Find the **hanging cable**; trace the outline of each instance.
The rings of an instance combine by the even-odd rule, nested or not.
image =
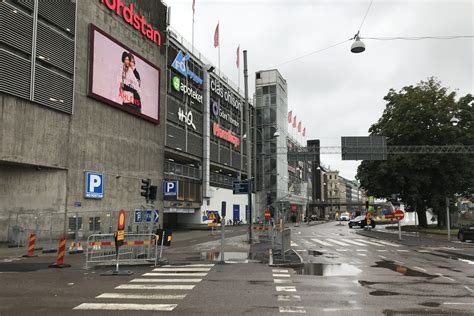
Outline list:
[[[382,41],[395,40],[423,40],[427,39],[442,40],[448,40],[464,38],[474,38],[474,35],[456,35],[454,36],[429,36],[409,37],[360,37],[360,39],[378,40]]]
[[[359,34],[362,27],[368,14],[371,7],[373,3],[373,0],[372,0],[369,5],[367,9],[366,13],[358,29],[358,33],[356,34]]]

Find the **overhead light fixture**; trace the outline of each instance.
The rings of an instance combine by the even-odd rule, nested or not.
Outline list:
[[[174,159],[170,158],[168,158],[169,161],[174,162]]]
[[[16,10],[12,10],[12,12],[16,14],[17,13],[19,12]]]
[[[215,66],[209,65],[208,68],[208,72],[211,72],[209,73],[214,72],[215,68]]]
[[[354,53],[360,53],[365,51],[365,44],[361,41],[359,35],[359,31],[354,37],[355,41],[351,46],[351,52]]]

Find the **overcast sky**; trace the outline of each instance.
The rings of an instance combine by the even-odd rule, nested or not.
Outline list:
[[[350,51],[351,41],[330,49],[277,67],[288,84],[288,106],[303,122],[307,129],[307,139],[321,139],[321,146],[340,146],[340,136],[367,136],[369,127],[382,115],[385,105],[383,98],[391,88],[398,90],[407,85],[414,84],[435,75],[443,84],[463,95],[474,92],[473,39],[406,41],[377,41],[366,39],[367,51],[354,55]],[[327,0],[259,0],[255,1],[233,0],[196,0],[195,25],[195,47],[209,60],[218,65],[217,49],[213,47],[213,35],[218,20],[220,21],[221,69],[232,81],[237,82],[238,74],[235,62],[237,45],[248,51],[250,95],[253,95],[255,71],[274,68],[282,63],[351,38],[356,33],[369,6],[371,0],[349,0],[345,1]],[[361,29],[361,37],[474,35],[474,0],[449,0],[443,1],[427,0],[389,1],[375,0]],[[171,25],[191,43],[192,37],[192,0],[166,0],[171,9]],[[339,155],[322,155],[322,162],[339,171],[342,176],[351,179],[355,178],[358,162],[342,161]]]

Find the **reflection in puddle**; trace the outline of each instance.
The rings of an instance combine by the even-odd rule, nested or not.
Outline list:
[[[387,291],[379,290],[375,290],[377,291],[373,291],[369,293],[370,295],[377,296],[388,296],[399,295],[399,293]]]
[[[384,261],[379,261],[375,263],[377,264],[371,267],[380,268],[385,268],[397,272],[406,276],[413,277],[423,277],[432,278],[436,277],[436,276],[425,273],[419,271],[413,270],[402,265],[395,264],[393,261],[389,261],[383,260]]]
[[[323,255],[323,253],[319,251],[315,250],[307,250],[308,254],[314,256],[318,256]]]
[[[334,264],[312,263],[305,263],[302,268],[296,268],[295,270],[297,274],[305,275],[328,276],[349,276],[359,274],[361,270],[352,265],[346,264]]]
[[[224,252],[224,260],[227,261],[241,261],[243,262],[250,258],[252,256],[246,252]],[[212,261],[220,261],[221,259],[221,253],[219,252],[214,252],[210,251],[212,252],[202,252],[201,255],[201,260]]]

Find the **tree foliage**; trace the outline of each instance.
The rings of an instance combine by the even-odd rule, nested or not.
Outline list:
[[[455,92],[450,92],[434,78],[429,78],[428,81],[422,81],[415,86],[407,86],[398,91],[391,89],[385,97],[386,107],[382,116],[369,130],[370,135],[381,135],[386,136],[388,146],[451,145],[474,145],[474,114],[473,110],[474,98],[470,93],[457,99]],[[446,197],[452,197],[456,195],[472,195],[474,188],[474,154],[400,154],[398,155],[389,155],[387,161],[363,161],[358,169],[357,177],[369,194],[382,198],[390,198],[394,195],[398,196],[405,205],[416,210],[422,226],[427,226],[425,211],[427,207],[431,207],[438,214],[439,223],[443,222]],[[460,120],[456,127],[450,122],[454,115]]]

